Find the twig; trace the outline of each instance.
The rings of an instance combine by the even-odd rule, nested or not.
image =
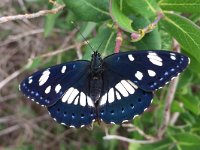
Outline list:
[[[14,115],[10,115],[12,116],[1,117],[0,120],[1,125],[2,123],[6,123],[13,120],[15,117]]]
[[[170,125],[174,125],[175,124],[177,120],[180,115],[180,112],[175,112],[172,116],[170,120]],[[178,104],[181,106],[179,107],[183,107],[183,103]]]
[[[29,68],[30,65],[31,67],[32,61],[30,61],[26,64],[28,65],[24,65],[26,66],[16,71],[10,75],[2,81],[0,83],[0,90],[8,83],[12,80],[18,76],[27,68]]]
[[[159,139],[149,140],[138,140],[127,138],[122,136],[114,135],[107,135],[102,138],[105,140],[115,140],[113,139],[123,141],[125,142],[132,143],[147,144],[154,143],[159,141]]]
[[[156,138],[152,136],[145,133],[144,131],[139,128],[135,126],[133,126],[133,127],[128,129],[128,131],[136,131],[142,136],[146,139],[148,140],[152,140]]]
[[[18,40],[22,38],[27,36],[36,34],[44,32],[44,29],[35,29],[37,30],[32,30],[28,32],[23,33],[16,35],[15,35],[8,37],[8,39],[7,40],[2,42],[1,44],[0,42],[0,46],[3,46],[10,43]]]
[[[10,133],[19,129],[21,127],[19,125],[16,125],[9,127],[5,129],[0,132],[0,136],[2,136]]]
[[[83,55],[80,48],[81,48],[80,44],[76,44],[75,42],[76,48],[76,52],[78,59],[80,59],[84,56]]]
[[[115,50],[114,51],[115,53],[119,53],[121,47],[122,41],[123,40],[122,37],[122,30],[119,28],[118,28],[116,40]]]
[[[17,98],[18,95],[14,93],[14,94],[7,95],[3,97],[0,97],[0,103],[7,101],[11,99],[13,99]]]
[[[172,81],[171,82],[169,86],[169,89],[166,96],[164,109],[163,122],[160,127],[158,131],[158,138],[162,138],[162,137],[164,134],[170,122],[170,111],[171,105],[173,101],[177,87],[179,78],[178,77],[176,78]],[[173,50],[177,52],[180,52],[180,47],[176,40],[173,40]]]
[[[9,82],[13,79],[20,75],[24,70],[24,68],[22,68],[18,70],[13,73],[7,77],[7,78],[0,82],[0,90]]]
[[[19,20],[30,19],[42,16],[49,14],[55,14],[61,10],[65,7],[65,5],[61,5],[57,3],[52,0],[49,0],[49,2],[56,6],[54,9],[50,10],[42,10],[35,13],[29,14],[22,14],[10,16],[5,16],[0,18],[0,24],[3,23],[10,21]]]
[[[164,134],[169,124],[170,118],[170,111],[171,105],[173,101],[176,90],[178,83],[179,78],[178,77],[176,78],[172,81],[171,81],[168,92],[166,97],[164,109],[164,113],[163,118],[164,116],[163,122],[160,128],[159,127],[158,136],[160,139]]]
[[[35,122],[40,122],[42,120],[50,118],[48,114],[44,114],[46,115],[40,116],[31,120],[25,121],[26,122],[21,122],[18,124],[12,126],[0,131],[0,136],[2,136],[10,133],[19,129],[23,127],[24,129],[25,125],[32,125],[33,126]],[[53,135],[52,137],[54,137]]]
[[[139,30],[132,33],[131,32],[131,36],[132,42],[136,42],[142,39],[146,34],[147,33],[151,32],[151,30],[152,32],[154,28],[155,29],[158,23],[164,15],[163,14],[162,12],[158,12],[157,14],[157,18],[153,21],[155,22],[153,22],[146,27],[142,29],[139,29]]]
[[[36,58],[41,58],[48,57],[56,55],[60,53],[62,53],[71,49],[76,48],[77,44],[75,44],[70,46],[69,46],[65,48],[56,50],[52,52],[46,53],[39,56],[34,57]],[[80,47],[87,44],[86,42],[81,42],[83,43],[79,43],[79,45]]]

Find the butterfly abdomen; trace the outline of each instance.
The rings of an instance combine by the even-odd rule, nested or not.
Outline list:
[[[102,90],[102,82],[103,84],[102,79],[101,77],[98,78],[94,78],[90,80],[90,96],[91,98],[95,103],[96,104],[100,98],[100,97]]]

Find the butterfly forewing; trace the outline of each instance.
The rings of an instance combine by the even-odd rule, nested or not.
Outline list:
[[[128,79],[135,83],[138,86],[144,90],[148,91],[152,91],[164,86],[165,84],[175,77],[181,72],[185,69],[189,62],[189,58],[181,54],[173,52],[161,51],[128,51],[130,52],[126,52],[115,54],[109,56],[104,59],[104,66],[108,69],[112,70],[112,71],[126,79]]]
[[[152,100],[153,96],[152,92],[147,92],[137,87],[133,82],[128,79],[124,78],[106,68],[103,74],[103,80],[104,84],[103,89],[103,93],[101,98],[99,102],[99,107],[98,111],[100,120],[101,118],[104,122],[109,123],[114,123],[119,124],[121,123],[132,119],[137,115],[141,114],[150,104]]]
[[[89,66],[89,62],[87,61],[73,61],[75,62],[71,62],[58,65],[49,68],[36,72],[22,81],[20,84],[20,88],[23,93],[28,97],[41,105],[48,106],[50,106],[57,102],[69,87],[70,87],[76,82],[77,82],[84,73],[87,72]]]

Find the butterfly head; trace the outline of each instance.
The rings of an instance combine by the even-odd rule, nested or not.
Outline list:
[[[98,74],[102,72],[102,59],[100,53],[99,53],[96,51],[94,51],[93,55],[92,53],[91,67],[91,71],[94,75]]]

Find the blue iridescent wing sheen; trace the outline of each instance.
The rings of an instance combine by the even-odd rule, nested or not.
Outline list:
[[[103,75],[103,84],[104,82],[102,96],[100,99],[98,107],[98,117],[106,123],[110,123],[119,124],[132,119],[136,116],[141,114],[146,108],[148,108],[151,102],[153,97],[153,93],[142,90],[131,81],[127,78],[125,78],[108,69],[105,69]]]
[[[34,73],[30,76],[25,79],[20,83],[19,88],[24,94],[26,96],[32,100],[42,105],[46,106],[50,106],[56,103],[61,97],[68,88],[80,79],[83,74],[88,70],[89,65],[89,61],[71,61],[73,62],[69,62],[54,66],[48,68]]]
[[[117,74],[121,75],[122,77],[127,78],[133,82],[142,89],[146,91],[152,91],[164,86],[165,84],[175,77],[185,69],[189,63],[189,58],[179,53],[166,51],[156,50],[148,51],[142,50],[144,51],[135,51],[123,52],[115,54],[109,56],[104,59],[104,67],[111,70]]]
[[[89,125],[94,121],[95,121],[97,117],[96,114],[96,109],[94,103],[89,96],[89,85],[90,81],[89,70],[82,75],[81,79],[77,81],[68,89],[60,100],[56,103],[48,108],[48,110],[54,120],[64,125],[77,128]]]

